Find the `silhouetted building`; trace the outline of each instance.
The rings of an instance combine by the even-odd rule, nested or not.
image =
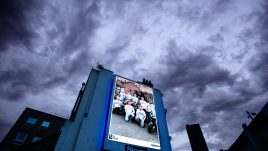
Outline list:
[[[208,151],[208,148],[205,140],[201,129],[199,125],[200,124],[194,124],[190,125],[186,125],[186,128],[190,142],[192,150],[193,151]]]
[[[228,150],[231,151],[268,151],[268,103],[265,104],[265,105],[248,126],[245,124],[242,125],[242,126],[244,130],[243,131],[233,144],[231,146]]]
[[[43,144],[40,146],[41,145],[38,146],[44,150],[50,150],[51,146],[53,150],[59,136],[61,128],[62,128],[66,120],[66,119],[61,117],[46,113],[29,108],[26,108],[22,113],[16,122],[9,131],[2,141],[0,149],[3,150],[39,150],[37,149],[30,149],[35,146],[33,145],[39,144]],[[27,149],[21,149],[23,148],[29,148]]]

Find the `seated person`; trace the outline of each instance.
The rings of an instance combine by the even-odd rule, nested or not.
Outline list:
[[[132,105],[131,107],[131,102],[129,101],[128,101],[126,106],[125,104],[125,113],[126,113],[125,117],[125,121],[130,122],[131,122],[131,121],[134,116],[135,111],[133,107]]]
[[[135,119],[139,124],[141,127],[144,127],[144,122],[146,118],[146,114],[144,110],[142,109],[141,105],[138,105],[138,109],[136,110],[136,114]]]

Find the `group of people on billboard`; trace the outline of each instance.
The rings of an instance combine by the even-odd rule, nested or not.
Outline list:
[[[154,98],[154,89],[146,84],[129,80],[120,76],[116,76],[114,82],[115,86],[113,90],[113,97],[111,101],[111,106],[110,123],[108,139],[129,144],[151,148],[160,149],[160,144],[157,124],[156,113]]]
[[[152,94],[147,94],[146,98],[144,93],[139,93],[139,95],[133,90],[127,89],[117,86],[116,89],[113,102],[113,113],[123,115],[126,117],[124,118],[126,122],[134,122],[139,124],[139,126],[143,128],[153,120],[155,122],[156,117],[155,108],[152,98]]]

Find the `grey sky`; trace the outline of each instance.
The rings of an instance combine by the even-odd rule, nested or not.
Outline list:
[[[86,0],[75,0],[53,1],[30,0],[20,1],[5,0],[0,2],[0,125],[1,131],[0,136],[1,140],[26,106],[40,110],[68,116],[74,103],[82,82],[86,80],[92,66],[99,62],[117,74],[136,80],[147,78],[151,80],[157,88],[163,91],[165,105],[168,110],[168,124],[170,134],[173,138],[172,145],[173,150],[191,150],[185,130],[185,124],[200,123],[210,150],[227,149],[242,131],[241,124],[249,121],[244,112],[247,110],[257,112],[267,102],[268,94],[268,26],[268,3],[264,0],[218,0],[214,1],[194,0],[105,0],[94,1]]]

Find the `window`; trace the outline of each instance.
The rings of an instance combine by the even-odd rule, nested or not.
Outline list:
[[[50,122],[48,121],[43,121],[40,127],[42,129],[48,129],[50,125]]]
[[[42,138],[38,137],[33,137],[32,142],[35,142],[40,140]]]
[[[12,142],[15,144],[20,145],[24,143],[28,136],[28,134],[23,132],[19,132],[16,137],[14,141]]]
[[[31,126],[35,125],[35,124],[37,121],[37,119],[32,117],[29,117],[25,124]]]

